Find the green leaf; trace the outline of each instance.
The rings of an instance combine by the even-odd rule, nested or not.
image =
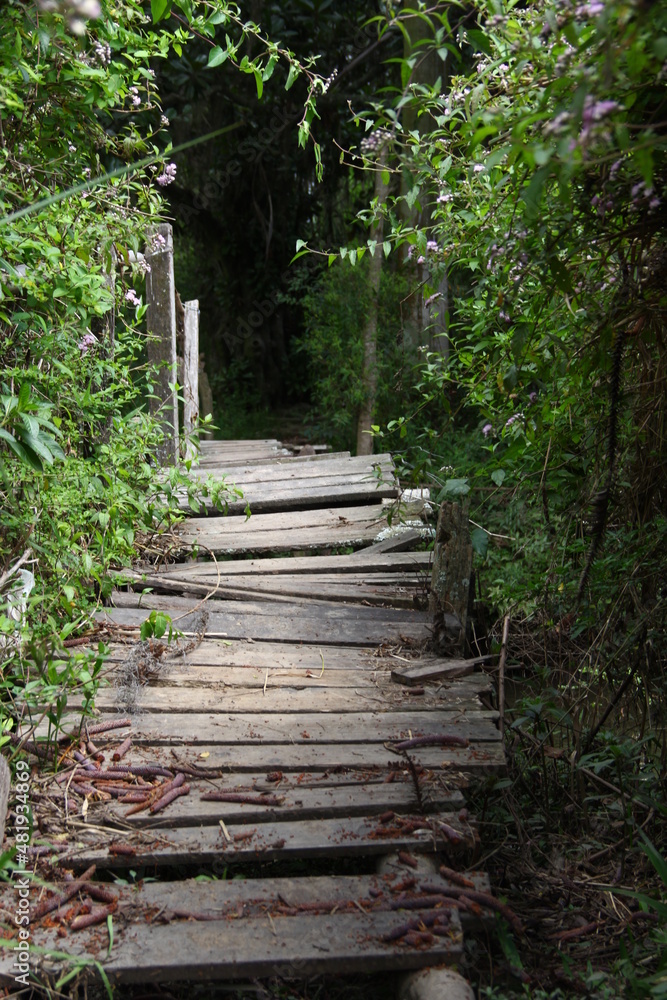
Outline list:
[[[471,533],[471,542],[473,550],[476,554],[485,559],[489,546],[489,535],[483,528],[475,528]]]
[[[450,496],[465,496],[471,491],[467,479],[462,478],[460,479],[450,479],[446,480],[443,491],[444,494]]]
[[[161,20],[167,10],[167,8],[171,6],[170,0],[151,0],[151,14],[153,23],[156,23]]]
[[[491,474],[491,479],[496,485],[500,487],[503,483],[506,477],[506,472],[502,469],[495,469]]]
[[[515,388],[518,382],[518,371],[516,365],[511,365],[507,372],[503,375],[502,380],[504,389],[508,392]]]
[[[224,62],[228,58],[228,53],[219,46],[215,46],[209,53],[207,68],[213,68]]]
[[[261,100],[263,92],[263,83],[262,74],[258,70],[254,70],[254,75],[256,84],[257,94],[258,99]]]
[[[549,258],[549,267],[556,283],[557,287],[567,294],[573,294],[573,288],[570,275],[567,269],[557,256]]]
[[[528,186],[523,190],[522,195],[523,200],[526,206],[528,218],[532,220],[537,214],[542,197],[543,189],[551,171],[549,166],[544,166],[535,172]]]
[[[291,63],[285,87],[286,91],[290,90],[295,82],[299,75],[299,71],[297,67]]]

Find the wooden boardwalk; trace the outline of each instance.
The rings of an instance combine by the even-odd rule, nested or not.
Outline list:
[[[64,890],[63,871],[113,873],[127,880],[101,893],[92,873],[63,906],[39,918],[49,891],[32,889],[32,944],[97,960],[113,982],[213,979],[415,968],[457,960],[462,950],[462,928],[486,914],[469,895],[490,890],[485,875],[472,869],[479,839],[464,804],[467,777],[505,767],[495,713],[479,700],[490,691],[489,678],[471,665],[444,662],[428,651],[430,554],[415,547],[434,532],[423,502],[401,503],[390,455],[359,458],[325,452],[294,457],[277,442],[204,442],[199,474],[225,475],[244,491],[244,500],[230,504],[229,517],[189,517],[179,531],[180,562],[136,568],[130,589],[118,589],[100,615],[98,636],[112,643],[112,667],[95,703],[99,717],[77,742],[79,763],[67,756],[59,777],[34,782],[39,829],[33,837],[33,852],[43,856],[42,874]],[[152,611],[167,613],[180,636],[141,639],[140,628]],[[55,975],[67,963],[34,957],[34,971]],[[13,979],[6,951],[0,957],[0,976]],[[79,718],[71,705],[70,731],[79,730]],[[170,802],[158,802],[172,788]]]

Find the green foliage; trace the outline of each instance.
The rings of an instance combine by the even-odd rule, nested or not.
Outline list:
[[[448,88],[411,85],[409,65],[395,107],[412,109],[425,126],[405,132],[393,107],[379,120],[392,130],[403,166],[414,182],[408,191],[389,199],[387,215],[395,245],[408,243],[423,262],[424,296],[436,293],[442,273],[447,271],[450,287],[449,326],[441,349],[429,352],[422,373],[422,396],[440,404],[440,419],[455,433],[476,433],[486,459],[456,473],[479,489],[505,485],[512,501],[541,510],[543,532],[565,567],[565,595],[572,605],[585,559],[584,534],[611,519],[615,532],[631,524],[636,556],[663,505],[667,447],[665,435],[665,271],[664,240],[666,163],[664,68],[667,22],[664,6],[615,2],[564,7],[548,0],[526,6],[479,0],[467,17],[457,20],[456,9],[430,15],[434,44],[444,38],[457,61]],[[417,201],[430,209],[417,225],[412,210]],[[566,524],[569,547],[564,554],[560,525]],[[424,408],[416,410],[423,429]]]
[[[145,361],[144,306],[133,287],[144,280],[142,256],[148,226],[159,220],[164,206],[162,192],[175,175],[153,66],[171,54],[181,57],[184,45],[196,35],[212,42],[220,25],[230,22],[237,52],[250,33],[263,45],[256,59],[231,55],[239,70],[268,80],[278,56],[298,75],[302,69],[290,52],[267,40],[254,25],[245,25],[236,6],[220,0],[157,2],[151,6],[152,20],[139,0],[103,0],[99,16],[88,19],[70,0],[53,3],[8,1],[3,7],[0,46],[0,593],[0,703],[3,743],[19,714],[36,720],[45,712],[52,731],[57,731],[69,694],[79,691],[86,710],[91,704],[106,651],[65,653],[67,638],[90,627],[95,607],[110,594],[114,577],[154,536],[180,519],[179,505],[185,498],[196,512],[202,495],[224,510],[228,493],[225,484],[208,481],[195,489],[182,469],[161,473],[154,460],[163,433],[146,411],[155,376]],[[167,631],[163,615],[148,624],[155,636]],[[311,104],[318,88],[311,72]]]
[[[298,347],[307,357],[315,405],[319,419],[320,431],[335,447],[355,448],[358,413],[364,397],[362,370],[363,347],[362,338],[370,303],[368,283],[368,256],[354,267],[346,261],[324,271],[310,285],[303,299],[305,318],[305,332]],[[406,290],[405,280],[399,275],[389,272],[383,275],[378,302],[378,335],[377,358],[378,384],[377,414],[379,421],[387,420],[394,411],[397,390],[404,368],[410,359],[404,357],[401,345],[401,302]]]

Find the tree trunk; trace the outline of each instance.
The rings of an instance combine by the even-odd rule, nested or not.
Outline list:
[[[383,236],[383,225],[382,210],[386,201],[388,186],[383,179],[387,161],[387,142],[381,139],[376,164],[375,190],[376,216],[370,230],[370,238],[376,245],[370,261],[369,274],[370,299],[368,316],[363,335],[363,362],[362,377],[364,389],[364,400],[359,413],[357,427],[357,455],[369,455],[373,453],[373,440],[371,429],[377,394],[377,337],[379,297],[383,254],[382,242]]]
[[[406,300],[403,317],[403,342],[407,351],[414,351],[423,346],[448,356],[447,322],[449,290],[446,271],[440,278],[437,290],[439,297],[432,306],[424,310],[423,284],[428,275],[425,265],[407,259],[407,248],[404,248],[404,267],[409,270],[413,292]],[[417,15],[407,17],[403,22],[405,28],[403,57],[415,59],[408,86],[415,84],[434,87],[439,77],[442,81],[441,91],[445,92],[450,73],[450,61],[441,59],[435,42],[433,29],[426,19]],[[427,199],[434,199],[437,193],[432,191],[420,194],[421,209],[416,204],[411,210],[404,201],[402,212],[403,221],[406,226],[424,229],[432,223],[432,206],[427,203]],[[432,121],[427,115],[418,118],[415,103],[407,102],[402,110],[403,132],[429,132],[425,122]],[[407,167],[402,173],[401,194],[406,195],[415,183],[415,176]],[[435,12],[446,9],[446,4],[438,3],[431,9]],[[414,8],[414,0],[404,0],[404,8]],[[439,24],[435,19],[434,28]]]

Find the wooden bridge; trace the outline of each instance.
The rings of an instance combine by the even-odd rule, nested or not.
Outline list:
[[[226,516],[191,516],[168,543],[175,562],[137,567],[130,588],[116,590],[92,638],[112,643],[112,669],[95,702],[99,717],[84,725],[72,715],[57,777],[35,777],[30,787],[36,824],[27,860],[55,889],[31,886],[31,975],[54,980],[69,964],[35,949],[55,950],[88,963],[81,975],[105,972],[111,982],[239,979],[272,975],[301,978],[316,973],[414,969],[458,962],[464,928],[494,917],[487,876],[473,869],[479,838],[463,797],[469,775],[501,770],[505,761],[494,712],[487,701],[490,679],[470,661],[446,659],[428,651],[433,629],[428,605],[432,556],[420,542],[433,536],[433,515],[419,498],[402,502],[390,455],[357,458],[323,451],[295,456],[276,441],[204,442],[201,463],[193,475],[224,475],[244,492]],[[4,937],[17,936],[9,918],[16,906],[10,888],[2,897]],[[0,973],[11,983],[13,955],[5,948]],[[166,613],[179,634],[170,644],[159,613]]]

